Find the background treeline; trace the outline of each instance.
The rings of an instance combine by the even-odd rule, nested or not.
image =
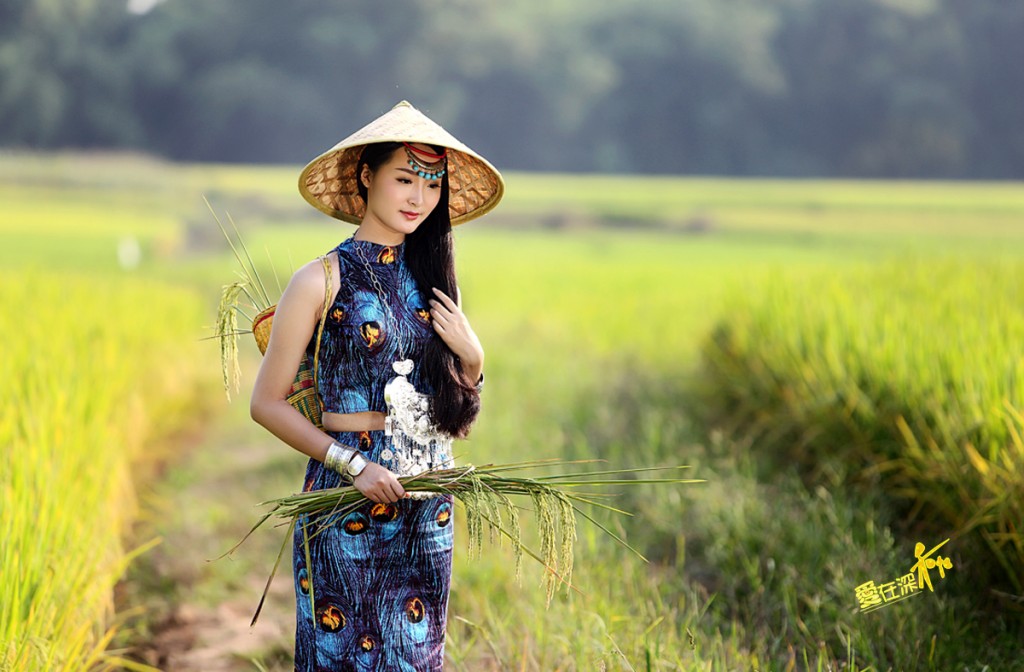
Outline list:
[[[505,168],[535,170],[726,174],[734,175],[1019,178],[1024,174],[1024,4],[1016,0],[664,0],[589,2],[582,0],[522,0],[512,3],[471,0],[291,0],[165,0],[153,6],[140,0],[0,0],[0,147],[139,148],[176,159],[251,162],[303,162],[405,97]]]

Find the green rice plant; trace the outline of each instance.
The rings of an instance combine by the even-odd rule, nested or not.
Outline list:
[[[398,479],[410,494],[452,495],[465,506],[470,554],[481,555],[485,522],[491,533],[492,542],[496,533],[510,540],[515,554],[515,576],[519,578],[522,557],[525,553],[545,567],[546,598],[549,604],[560,584],[571,588],[577,513],[645,562],[646,558],[618,535],[580,507],[586,505],[627,516],[632,514],[600,501],[601,493],[577,493],[573,488],[618,485],[673,485],[704,482],[700,479],[662,478],[634,478],[636,473],[682,469],[689,467],[617,469],[553,474],[529,478],[507,474],[514,471],[579,464],[589,461],[539,460],[502,465],[464,466],[434,470]],[[308,559],[308,541],[368,501],[354,486],[344,486],[299,493],[264,502],[272,507],[226,555],[231,553],[268,520],[275,517],[290,521],[287,533],[253,618],[255,623],[294,527],[302,521],[305,550]],[[523,542],[517,507],[511,497],[527,497],[532,501],[542,548],[537,552]],[[311,534],[306,521],[318,519]]]
[[[1024,490],[1024,415],[1007,401],[1003,415],[1010,437],[990,460],[969,441],[957,442],[954,437],[937,435],[928,426],[919,424],[914,428],[901,416],[895,420],[906,447],[902,455],[883,467],[890,472],[896,489],[914,501],[916,506],[940,508],[943,520],[950,522],[958,537],[975,535],[1020,596],[1024,591]],[[962,448],[963,453],[953,460],[947,452],[950,446]]]
[[[609,372],[622,369],[633,380],[641,368],[665,369],[665,362],[689,366],[715,317],[723,312],[722,290],[739,278],[748,278],[748,302],[733,303],[743,311],[773,289],[764,271],[785,267],[787,283],[816,282],[853,262],[920,254],[1020,257],[1024,189],[1018,184],[753,180],[509,174],[507,199],[489,221],[456,230],[464,304],[489,352],[485,412],[462,450],[477,463],[558,455],[601,456],[620,466],[678,463],[694,464],[690,444],[706,439],[695,426],[691,438],[676,440],[693,423],[691,403],[673,395],[656,410],[645,396],[634,417],[612,421],[605,453],[591,421],[619,409],[623,399],[606,395]],[[777,471],[767,470],[734,482],[724,468],[712,478],[719,494],[705,501],[704,488],[634,489],[615,503],[645,522],[628,526],[626,539],[653,562],[634,563],[595,527],[580,525],[575,583],[588,597],[558,592],[547,610],[534,591],[519,591],[505,554],[489,553],[471,563],[457,561],[469,551],[458,544],[449,634],[467,649],[452,669],[626,669],[612,641],[637,669],[752,669],[839,669],[840,646],[831,642],[836,623],[823,619],[817,628],[804,609],[808,600],[830,605],[794,586],[780,595],[771,586],[796,581],[760,578],[754,558],[767,553],[782,567],[851,573],[850,565],[820,563],[818,538],[828,532],[810,521],[828,520],[837,504],[815,497],[779,503]],[[124,157],[101,160],[88,156],[9,153],[0,158],[0,196],[11,216],[0,226],[0,268],[39,265],[41,277],[59,265],[110,269],[119,237],[138,237],[148,264],[137,272],[194,287],[219,287],[225,267],[200,197],[205,193],[257,226],[248,236],[253,251],[269,250],[292,266],[327,250],[351,229],[314,213],[295,193],[296,167],[181,165]],[[190,469],[190,495],[160,517],[188,531],[178,542],[196,546],[195,529],[214,526],[213,546],[246,530],[217,527],[237,518],[238,471],[252,466],[247,456],[225,461],[228,447],[215,442],[176,464]],[[872,630],[854,618],[855,635],[869,645],[901,650],[923,636],[926,650],[919,666],[909,658],[859,654],[856,662],[875,670],[923,668],[930,637],[919,628],[891,627],[908,613],[882,611],[887,627]],[[178,423],[188,396],[154,379],[141,391],[157,399],[146,422]],[[786,657],[787,628],[802,623],[834,652],[832,656],[804,648]],[[177,377],[204,357],[173,354],[179,340],[160,345],[171,368],[146,359],[145,365]],[[722,615],[726,594],[758,592],[761,612]],[[225,600],[240,579],[204,570],[210,605]],[[229,477],[237,497],[196,497],[213,472]],[[883,553],[858,539],[867,572]],[[936,624],[941,640],[981,642]],[[132,275],[90,286],[97,293],[113,292]],[[696,582],[716,570],[713,597]],[[205,549],[190,547],[173,555],[204,559]],[[248,415],[236,412],[236,425],[252,432]],[[774,426],[757,412],[748,412],[766,432]],[[705,231],[686,230],[692,219],[707,222]],[[41,215],[31,209],[55,203],[64,204]],[[489,650],[494,667],[474,659]],[[180,599],[196,599],[183,581]],[[914,436],[928,451],[929,441],[923,432]],[[164,484],[168,493],[180,493],[173,481]],[[953,666],[941,655],[936,670]],[[217,563],[237,569],[249,562]],[[135,302],[162,301],[156,294]],[[634,358],[622,367],[623,352]]]
[[[1024,267],[1015,262],[912,262],[809,277],[777,277],[760,293],[735,301],[704,347],[704,394],[716,419],[754,437],[757,448],[801,464],[812,477],[841,464],[840,479],[881,486],[894,501],[902,502],[906,524],[916,520],[940,535],[963,539],[962,551],[979,569],[996,560],[1003,571],[997,582],[1024,593],[1024,561],[1020,496],[1024,488],[1024,453],[1021,449],[1020,409],[1024,407],[1024,363],[1018,348],[1024,337],[1024,315],[1018,302],[1024,288]]]
[[[0,374],[5,381],[0,400],[0,567],[0,670],[57,670],[107,669],[120,664],[103,652],[120,622],[114,615],[113,588],[131,558],[152,546],[152,541],[128,549],[123,541],[136,514],[135,472],[164,457],[154,444],[159,433],[178,423],[194,401],[197,384],[203,377],[195,355],[198,344],[192,336],[202,322],[203,304],[196,294],[149,281],[124,282],[118,277],[32,271],[0,274],[0,292],[4,297],[0,323],[5,339]]]
[[[646,599],[671,605],[695,594],[710,602],[706,615],[695,623],[680,613],[677,639],[662,626],[657,641],[680,653],[691,650],[683,626],[689,627],[698,643],[712,642],[716,628],[733,628],[739,641],[735,648],[756,654],[762,669],[814,669],[815,656],[829,669],[984,669],[1014,669],[1008,663],[1019,658],[1018,627],[1010,618],[1002,620],[983,607],[976,590],[982,580],[973,567],[961,566],[929,595],[872,614],[856,611],[855,587],[869,578],[904,575],[913,561],[914,541],[927,539],[889,524],[893,503],[883,488],[859,489],[843,486],[828,469],[810,483],[802,482],[788,461],[772,460],[755,441],[732,442],[719,431],[708,436],[679,410],[695,407],[689,377],[663,366],[642,369],[629,365],[609,374],[585,405],[585,417],[566,421],[565,430],[581,436],[580,453],[622,464],[664,464],[682,455],[708,482],[696,488],[624,488],[615,506],[632,511],[645,525],[629,525],[627,541],[651,560],[651,564],[633,568],[651,575],[624,589],[615,547],[597,551],[584,540],[582,557],[601,555],[605,562],[589,564],[587,576],[599,584],[603,575],[617,597],[597,613],[618,613],[613,605],[629,600],[634,605],[616,635],[636,669],[643,669],[642,633],[625,630],[647,610],[639,605]],[[738,669],[715,656],[710,669]],[[681,664],[663,669],[700,669],[694,664]],[[644,581],[655,583],[657,589],[644,588]]]

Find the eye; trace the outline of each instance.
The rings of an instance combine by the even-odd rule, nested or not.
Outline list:
[[[429,185],[430,188],[435,189],[440,189],[442,185],[438,182],[434,182]]]
[[[406,184],[411,184],[412,182],[410,178],[400,177],[396,179],[401,183]]]

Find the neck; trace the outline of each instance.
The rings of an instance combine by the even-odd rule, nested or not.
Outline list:
[[[356,231],[353,236],[357,240],[371,242],[379,245],[396,246],[402,244],[405,239],[405,234],[400,232],[389,231],[376,226],[364,219]]]

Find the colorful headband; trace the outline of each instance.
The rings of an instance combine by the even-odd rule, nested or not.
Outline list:
[[[409,160],[408,163],[419,176],[425,179],[431,180],[438,179],[446,173],[446,167],[447,147],[440,154],[436,154],[417,148],[406,142],[402,142]],[[428,162],[421,159],[420,155],[432,160]]]

